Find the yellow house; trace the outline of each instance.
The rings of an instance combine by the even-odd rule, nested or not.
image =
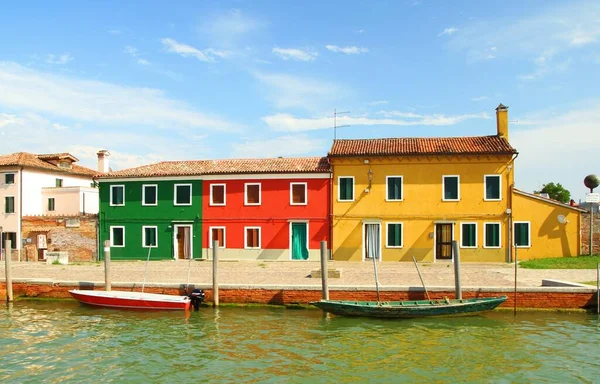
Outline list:
[[[374,257],[384,261],[411,261],[413,256],[419,261],[452,260],[452,240],[459,241],[461,261],[482,262],[502,262],[514,260],[513,243],[517,245],[519,260],[579,254],[580,245],[579,224],[582,210],[514,189],[514,161],[519,154],[508,142],[508,108],[501,104],[497,109],[497,134],[489,136],[436,138],[404,138],[335,140],[329,154],[333,174],[332,203],[332,250],[334,260],[360,261]]]

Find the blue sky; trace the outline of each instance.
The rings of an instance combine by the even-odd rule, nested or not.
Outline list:
[[[171,3],[146,1],[108,2],[16,2],[2,4],[0,30],[0,152],[72,152],[86,166],[94,167],[97,149],[109,149],[113,170],[164,160],[326,155],[333,139],[333,110],[351,112],[338,116],[337,138],[411,137],[487,135],[496,133],[494,109],[500,102],[509,106],[510,142],[520,153],[516,163],[516,187],[530,192],[551,181],[563,183],[578,200],[587,192],[581,180],[589,173],[599,173],[600,118],[600,1],[504,1],[500,4],[481,1],[409,1],[303,1],[196,1]]]

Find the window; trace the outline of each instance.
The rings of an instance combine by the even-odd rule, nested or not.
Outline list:
[[[125,186],[123,185],[112,185],[110,188],[110,205],[113,206],[123,206],[125,205],[124,196],[124,192]]]
[[[459,186],[459,176],[443,176],[443,201],[457,201],[460,199]]]
[[[6,196],[4,200],[4,208],[5,206],[4,212],[7,213],[15,213],[15,211],[14,196]]]
[[[157,231],[157,227],[155,226],[143,226],[142,229],[142,244],[144,248],[155,248],[158,246]]]
[[[261,228],[259,227],[245,227],[245,248],[248,249],[260,249],[261,247],[260,236]]]
[[[15,174],[13,173],[8,173],[6,174],[5,175],[5,184],[14,184],[15,180]]]
[[[63,187],[63,179],[58,178],[56,179],[55,180],[55,186],[58,187]]]
[[[191,205],[192,188],[192,184],[175,184],[174,189],[174,205]]]
[[[226,184],[210,184],[210,205],[215,206],[222,206],[226,205]]]
[[[403,187],[403,176],[387,176],[386,178],[387,190],[386,201],[402,201],[403,199],[402,187]]]
[[[485,241],[484,246],[486,248],[500,248],[500,223],[484,223],[484,237]]]
[[[157,196],[158,186],[156,185],[143,185],[142,188],[142,205],[147,206],[156,206],[157,204]]]
[[[501,179],[500,175],[484,175],[485,192],[485,196],[484,200],[489,201],[496,201],[501,200]]]
[[[218,247],[221,248],[225,248],[225,227],[210,227],[209,236],[209,248],[213,248],[213,243],[214,241],[218,241]]]
[[[17,250],[17,236],[16,232],[5,232],[3,233],[2,242],[2,249],[5,250],[6,248],[6,241],[10,240],[11,242],[11,249],[15,250],[16,248]]]
[[[125,245],[125,227],[121,226],[111,226],[110,229],[110,241],[111,247],[124,247]]]
[[[530,239],[530,222],[514,222],[514,236],[515,246],[520,247],[525,247],[527,248],[531,246]]]
[[[261,205],[261,184],[257,183],[251,184],[247,183],[245,186],[245,205]]]
[[[290,205],[307,205],[307,183],[290,183]]]
[[[402,223],[387,223],[387,235],[386,248],[401,248],[403,245],[403,235],[402,231],[403,227]]]
[[[48,211],[50,212],[55,211],[55,198],[48,198]]]
[[[338,179],[338,201],[354,201],[354,177],[340,176]]]
[[[461,223],[461,248],[477,248],[477,223]]]

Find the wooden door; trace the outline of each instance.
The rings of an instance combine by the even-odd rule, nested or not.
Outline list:
[[[436,224],[436,259],[444,259],[448,260],[452,259],[452,250],[453,228],[453,224]]]

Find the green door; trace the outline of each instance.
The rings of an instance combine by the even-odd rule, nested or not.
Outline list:
[[[292,260],[307,260],[309,255],[308,252],[308,235],[307,231],[308,227],[307,223],[292,223],[292,237],[291,244]]]

